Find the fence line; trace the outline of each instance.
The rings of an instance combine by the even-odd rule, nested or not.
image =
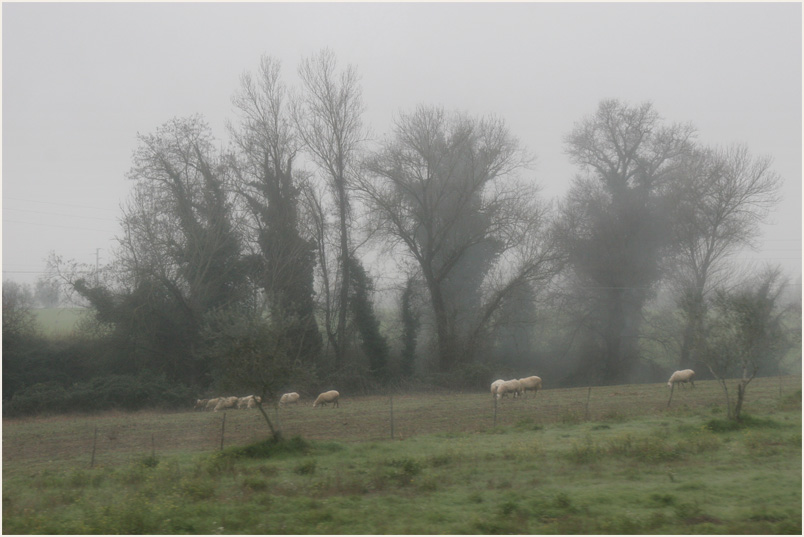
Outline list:
[[[595,387],[593,398],[591,387],[547,390],[518,399],[493,399],[488,392],[465,394],[391,394],[383,396],[341,397],[340,407],[311,408],[311,401],[274,410],[275,423],[286,437],[300,435],[311,440],[362,441],[398,440],[421,434],[442,433],[485,432],[496,427],[543,425],[551,423],[579,423],[585,420],[616,420],[642,415],[658,415],[723,405],[723,392],[715,381],[698,381],[695,388],[681,389],[675,394],[673,408],[666,409],[667,388],[662,384]],[[96,416],[58,416],[4,421],[3,465],[10,467],[21,462],[56,461],[80,461],[89,466],[115,464],[123,460],[178,451],[213,452],[224,447],[257,441],[269,437],[269,430],[260,412],[252,409],[213,413],[188,410],[170,413],[144,412],[125,413],[119,412]],[[747,408],[776,404],[785,395],[802,388],[799,376],[755,379],[749,386]]]

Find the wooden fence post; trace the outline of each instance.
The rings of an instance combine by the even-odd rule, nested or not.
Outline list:
[[[493,407],[494,411],[493,416],[493,427],[497,428],[496,427],[497,423],[497,398],[496,394],[494,395],[493,396]]]
[[[393,397],[391,394],[390,399],[390,424],[391,438],[393,441],[394,437],[394,423],[393,402]]]
[[[95,454],[96,450],[96,443],[97,441],[98,429],[96,425],[94,432],[93,445],[92,450],[91,463],[90,468],[94,467]]]
[[[591,394],[591,387],[592,389],[591,383],[588,388],[588,392],[587,397],[585,409],[585,419],[587,422],[590,418],[589,410],[589,406]]]
[[[225,425],[226,418],[226,414],[224,411],[223,415],[222,424],[221,434],[220,449],[223,450],[224,443]]]

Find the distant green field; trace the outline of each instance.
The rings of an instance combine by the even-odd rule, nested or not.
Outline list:
[[[81,319],[90,313],[90,310],[83,308],[48,308],[46,309],[35,309],[33,310],[43,334],[47,336],[60,336],[72,333]]]

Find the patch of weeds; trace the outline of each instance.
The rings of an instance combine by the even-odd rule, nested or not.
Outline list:
[[[781,451],[781,446],[784,442],[777,438],[761,432],[757,433],[753,431],[747,431],[743,438],[744,444],[751,455],[764,457],[765,456],[777,454]]]
[[[294,468],[294,472],[300,475],[311,475],[315,473],[317,464],[316,460],[310,459],[298,465]]]
[[[602,421],[612,422],[617,423],[621,423],[627,420],[626,416],[620,412],[615,410],[612,410],[605,413],[600,419]]]
[[[436,455],[429,457],[428,462],[429,466],[434,467],[440,467],[448,465],[452,463],[456,458],[454,454],[450,452],[439,455]]]
[[[591,437],[587,435],[582,442],[574,441],[565,455],[571,462],[578,464],[586,464],[594,462],[600,459],[603,454],[603,450],[592,441]]]
[[[504,535],[517,534],[522,532],[521,528],[516,520],[504,518],[496,517],[491,520],[476,520],[471,525],[471,529],[464,533],[491,535]]]
[[[643,524],[641,520],[635,517],[623,514],[619,514],[611,518],[605,518],[599,523],[600,527],[601,533],[612,534],[619,534],[623,535],[628,534],[638,534],[643,533]]]
[[[142,483],[145,479],[146,475],[145,473],[146,467],[136,464],[127,468],[123,468],[118,475],[120,481],[125,484],[134,485]]]
[[[634,455],[636,459],[647,462],[659,462],[676,460],[681,458],[681,454],[676,446],[670,444],[660,437],[645,437],[639,442]]]
[[[535,500],[529,510],[543,523],[551,523],[565,519],[569,516],[574,515],[582,511],[580,507],[576,505],[568,494],[561,492],[553,496],[542,496]]]
[[[757,521],[778,522],[786,519],[789,517],[786,514],[771,510],[761,507],[763,508],[756,508],[752,514],[747,517],[747,520],[756,522]]]
[[[545,428],[530,418],[526,418],[518,421],[514,426],[514,430],[525,431],[540,431]]]
[[[224,452],[219,451],[214,453],[203,459],[199,464],[201,469],[206,473],[212,476],[216,476],[225,473],[229,473],[234,471],[235,463],[235,459]]]
[[[475,491],[468,496],[468,499],[469,503],[479,504],[484,502],[482,495],[479,491]]]
[[[257,471],[262,475],[268,477],[272,477],[278,475],[279,471],[278,467],[265,465],[266,466],[261,466],[257,467]]]
[[[89,486],[98,487],[103,482],[104,478],[103,474],[96,473],[92,474],[82,470],[77,470],[70,474],[67,478],[65,482],[66,485],[73,488],[84,488]]]
[[[713,419],[708,421],[705,426],[706,429],[713,432],[729,432],[749,428],[776,428],[781,427],[779,423],[773,420],[766,418],[757,418],[747,414],[743,413],[739,421],[731,419]]]
[[[214,482],[208,480],[184,478],[179,482],[179,489],[182,495],[192,500],[197,501],[209,500],[214,496],[215,488]]]
[[[150,455],[146,456],[140,458],[136,463],[145,468],[155,468],[159,463],[159,458],[155,456]]]
[[[421,492],[434,492],[438,490],[440,481],[436,477],[432,476],[426,476],[426,477],[416,482],[416,489]]]
[[[612,428],[609,425],[605,424],[599,424],[591,427],[591,430],[603,430]]]
[[[677,490],[681,491],[686,490],[702,490],[706,489],[706,485],[704,483],[697,481],[691,481],[693,482],[684,483],[678,486]]]
[[[654,530],[668,524],[671,520],[664,513],[660,512],[655,512],[651,514],[646,523],[647,529]]]
[[[679,448],[687,452],[697,454],[709,451],[714,451],[720,448],[722,444],[721,439],[712,433],[706,430],[695,432],[691,437],[686,438],[679,443]]]
[[[244,479],[242,484],[244,488],[253,491],[257,492],[266,491],[268,488],[268,482],[265,480],[258,477],[250,476]]]
[[[676,505],[674,510],[677,518],[682,521],[688,524],[696,524],[695,520],[701,516],[701,509],[697,503],[685,502]]]
[[[55,474],[49,470],[43,470],[35,476],[32,482],[32,486],[40,490],[60,487],[63,486],[63,477]]]
[[[671,494],[652,493],[649,497],[649,504],[656,507],[666,507],[675,505],[677,500],[675,496]]]
[[[510,516],[515,513],[520,509],[518,503],[512,500],[509,500],[502,503],[499,508],[499,511],[502,516]]]
[[[399,469],[402,474],[411,477],[418,475],[422,470],[422,466],[420,462],[410,458],[404,458],[400,459],[394,459],[387,461],[386,465]]]
[[[229,457],[235,459],[245,458],[258,459],[269,458],[284,455],[306,455],[311,451],[312,447],[310,443],[298,435],[288,440],[282,439],[277,440],[272,438],[244,446],[231,447],[221,452],[224,457]]]
[[[779,408],[782,410],[800,410],[802,406],[802,390],[799,389],[794,393],[787,396],[783,398],[779,404]]]
[[[800,517],[792,517],[776,524],[772,533],[788,535],[802,535],[802,521]]]
[[[510,479],[503,479],[498,481],[494,478],[488,480],[487,487],[491,490],[504,490],[512,488],[512,483]]]
[[[584,419],[583,413],[579,411],[565,410],[559,418],[559,422],[568,425],[576,425],[582,423]]]
[[[544,450],[538,442],[527,443],[525,442],[518,442],[504,448],[502,451],[502,458],[505,460],[519,460],[524,461],[531,460],[535,457],[540,457],[544,455]]]

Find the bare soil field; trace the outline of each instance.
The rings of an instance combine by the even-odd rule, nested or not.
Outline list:
[[[489,393],[396,394],[392,396],[352,396],[342,392],[339,407],[311,408],[312,398],[304,398],[298,406],[269,410],[269,414],[287,437],[299,435],[309,439],[348,442],[390,440],[392,431],[396,439],[435,433],[445,434],[490,431],[495,425],[531,427],[554,423],[578,423],[584,421],[621,421],[638,416],[656,416],[658,420],[680,415],[697,414],[714,417],[725,417],[724,392],[716,381],[698,381],[695,388],[676,388],[669,409],[667,403],[670,390],[663,384],[640,384],[587,388],[547,389],[520,399],[502,399],[495,405]],[[258,410],[245,410],[214,413],[194,411],[188,401],[188,410],[177,412],[146,411],[129,413],[112,411],[95,415],[65,415],[3,420],[3,470],[13,472],[19,468],[62,463],[88,466],[93,459],[96,465],[112,464],[145,455],[175,452],[213,452],[223,446],[247,443],[265,438],[270,431]],[[750,414],[777,408],[783,399],[801,390],[801,376],[757,378],[749,384],[744,411]],[[728,387],[734,391],[734,380]]]

